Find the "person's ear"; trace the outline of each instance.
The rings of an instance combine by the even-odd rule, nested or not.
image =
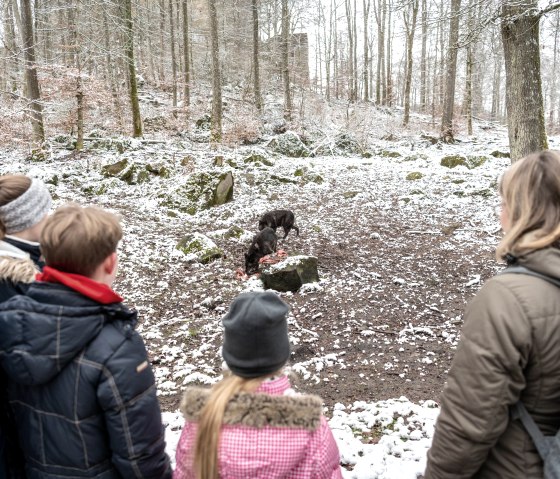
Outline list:
[[[117,266],[117,254],[118,253],[114,252],[107,257],[103,263],[103,269],[106,274],[112,274]]]

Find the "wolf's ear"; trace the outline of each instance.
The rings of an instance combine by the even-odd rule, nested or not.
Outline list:
[[[245,252],[244,255],[245,259],[248,259],[249,256],[247,252]]]

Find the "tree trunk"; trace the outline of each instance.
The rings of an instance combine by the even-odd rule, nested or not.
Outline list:
[[[183,52],[184,60],[183,58],[184,80],[184,103],[185,107],[190,107],[190,69],[189,52],[190,48],[189,33],[189,20],[187,4],[187,0],[182,0],[183,26]]]
[[[418,10],[419,4],[418,0],[412,0],[411,4],[407,7],[403,13],[404,17],[406,34],[407,48],[406,57],[407,55],[405,84],[404,95],[404,111],[403,126],[407,127],[410,117],[410,97],[412,78],[413,56],[413,46]]]
[[[386,68],[386,79],[387,83],[386,92],[386,103],[389,107],[393,105],[393,94],[392,71],[392,28],[391,20],[392,16],[392,4],[391,0],[387,0],[388,4],[387,32],[386,60],[387,65]]]
[[[220,55],[218,31],[218,22],[216,4],[216,0],[208,0],[211,40],[212,72],[212,104],[211,127],[211,140],[214,142],[221,142],[222,136],[222,97],[221,82]]]
[[[346,15],[348,34],[349,55],[348,58],[348,100],[352,102],[354,99],[354,52],[354,34],[353,36],[354,31],[352,23],[352,9],[350,0],[345,0]]]
[[[173,117],[177,119],[177,104],[178,100],[177,81],[177,65],[175,47],[175,29],[174,25],[175,23],[173,13],[173,0],[169,0],[168,6],[169,6],[170,37],[171,56],[172,74],[172,95]]]
[[[254,97],[255,105],[260,114],[262,111],[262,100],[260,86],[260,77],[259,54],[259,41],[258,0],[252,0],[253,35],[253,79]]]
[[[282,0],[282,42],[281,40],[282,48],[282,72],[284,92],[284,118],[289,121],[292,119],[292,103],[290,85],[289,58],[289,31],[290,21],[288,7],[288,0]]]
[[[364,44],[363,72],[364,90],[364,101],[369,101],[369,68],[368,35],[368,21],[370,5],[370,0],[363,0],[363,6],[364,36],[363,40]]]
[[[378,8],[374,10],[375,15],[378,28],[378,50],[376,78],[376,104],[378,105],[385,104],[386,96],[385,69],[384,49],[385,41],[384,37],[385,31],[386,0],[378,0]]]
[[[444,141],[450,143],[454,141],[453,132],[453,115],[455,95],[456,71],[457,61],[459,30],[459,22],[460,18],[459,13],[461,0],[452,0],[451,3],[449,39],[448,47],[445,90],[441,128],[441,136]]]
[[[427,0],[422,0],[422,45],[421,54],[420,77],[420,105],[421,111],[425,112],[427,105],[427,74],[427,62],[426,58],[427,52],[428,23]]]
[[[29,114],[31,119],[33,135],[33,141],[39,144],[43,143],[45,138],[42,110],[42,108],[35,56],[34,30],[32,12],[30,0],[21,0],[22,32],[22,40],[24,52],[25,69],[25,73],[27,89],[27,95],[30,103],[29,108]]]
[[[560,28],[560,11],[555,11],[554,32],[553,59],[552,72],[553,72],[551,80],[550,91],[550,101],[548,121],[548,126],[550,129],[553,128],[555,122],[555,118],[556,98],[557,94],[556,90],[557,86],[556,75],[558,60],[558,35]]]
[[[160,44],[160,55],[159,72],[159,76],[160,82],[165,83],[165,0],[159,0],[159,4],[160,20],[159,24]]]
[[[467,134],[472,136],[473,132],[472,114],[473,106],[473,83],[474,45],[474,14],[473,10],[475,7],[474,0],[470,0],[469,4],[468,21],[469,39],[467,47],[466,62],[465,85],[465,112],[467,123]]]
[[[128,69],[129,79],[129,90],[131,103],[133,124],[133,137],[141,137],[143,133],[138,96],[135,61],[134,58],[134,35],[132,15],[132,9],[131,0],[124,0],[124,10],[125,32],[126,36],[125,41],[125,57]]]
[[[73,0],[72,4],[69,10],[70,30],[70,35],[72,42],[72,46],[75,62],[75,67],[77,71],[76,82],[77,120],[76,118],[77,136],[75,150],[80,152],[83,148],[84,140],[84,114],[83,87],[81,73],[80,41],[78,32],[79,18],[79,0]]]
[[[538,9],[538,0],[502,0],[501,32],[504,51],[506,79],[506,102],[511,161],[513,162],[527,155],[547,148],[541,80],[539,40],[539,26],[540,18],[536,13]]]

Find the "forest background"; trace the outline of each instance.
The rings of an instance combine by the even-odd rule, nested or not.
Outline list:
[[[472,135],[473,118],[508,123],[512,160],[547,146],[546,132],[558,132],[560,103],[557,78],[560,2],[529,0],[71,0],[1,0],[0,7],[0,141],[6,145],[40,149],[47,137],[69,135],[76,150],[80,151],[93,130],[102,135],[120,134],[146,138],[185,134],[208,123],[212,142],[249,143],[258,141],[263,132],[293,129],[304,135],[310,122],[323,128],[331,124],[350,129],[356,134],[372,135],[364,121],[352,124],[355,107],[401,111],[403,128],[410,124],[410,111],[430,115],[432,127],[444,142],[453,142],[458,129]]]

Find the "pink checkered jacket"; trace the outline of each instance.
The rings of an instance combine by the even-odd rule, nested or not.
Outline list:
[[[277,478],[294,479],[341,479],[339,451],[331,431],[322,413],[322,400],[316,396],[296,395],[291,388],[287,376],[282,377],[262,383],[255,393],[241,393],[233,397],[226,409],[218,454],[220,479],[273,479]],[[196,419],[209,394],[208,389],[188,388],[183,399],[182,408],[186,421],[176,452],[177,467],[173,479],[196,479],[191,466],[197,427]]]

